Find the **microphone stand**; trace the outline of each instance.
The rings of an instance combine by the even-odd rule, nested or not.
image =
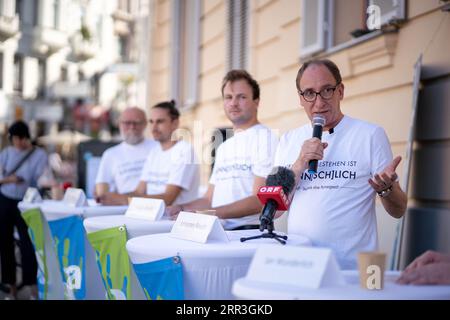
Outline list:
[[[260,231],[263,232],[265,228],[266,230],[267,228],[268,233],[263,233],[257,236],[245,237],[240,238],[240,241],[243,242],[248,240],[252,240],[256,239],[265,238],[275,239],[276,240],[282,244],[285,245],[288,238],[287,236],[280,235],[273,232],[274,231],[274,227],[273,220],[272,220],[268,223],[262,221],[260,225]]]

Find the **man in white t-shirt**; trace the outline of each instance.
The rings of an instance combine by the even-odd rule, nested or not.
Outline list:
[[[216,210],[216,215],[223,220],[225,229],[259,229],[259,216],[262,206],[256,196],[260,187],[264,185],[266,176],[270,173],[278,139],[270,129],[260,124],[257,118],[257,112],[259,104],[259,85],[245,70],[232,70],[224,77],[222,85],[222,93],[225,113],[233,125],[234,136],[220,145],[216,153],[214,167],[206,194],[201,198],[187,204],[173,206],[167,209],[166,214],[176,216],[181,210],[188,211],[211,209]]]
[[[134,191],[137,187],[145,161],[151,149],[156,146],[156,142],[150,139],[145,139],[144,134],[146,126],[146,116],[144,111],[136,107],[131,107],[123,111],[119,119],[119,127],[123,142],[116,146],[109,148],[103,153],[97,174],[96,181],[96,196],[99,202],[110,205],[116,205],[122,203],[113,196],[117,193],[125,195]]]
[[[379,194],[381,202],[388,213],[395,218],[402,217],[406,209],[407,198],[397,182],[396,168],[401,160],[400,156],[392,160],[392,154],[386,133],[380,126],[346,116],[341,112],[340,103],[344,96],[344,87],[338,67],[329,60],[314,60],[303,64],[298,73],[296,81],[300,102],[310,120],[316,115],[321,115],[325,118],[322,139],[312,138],[312,125],[308,124],[288,132],[280,139],[274,165],[290,167],[296,175],[296,190],[289,210],[288,223],[288,233],[300,234],[309,237],[314,245],[332,248],[342,269],[355,269],[357,252],[377,250],[377,237],[375,207],[375,195]],[[317,173],[309,173],[307,169],[310,160],[319,160]]]
[[[138,185],[134,191],[126,196],[114,195],[115,201],[121,204],[127,204],[129,196],[159,199],[163,199],[166,205],[181,204],[189,202],[197,198],[199,185],[199,163],[191,145],[185,141],[173,139],[173,133],[179,126],[179,112],[175,106],[175,101],[160,102],[151,108],[149,121],[153,138],[157,143],[146,159],[140,176]]]

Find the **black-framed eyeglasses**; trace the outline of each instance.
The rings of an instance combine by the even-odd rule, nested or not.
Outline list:
[[[339,85],[341,83],[337,83],[334,87],[327,87],[317,92],[311,89],[308,89],[304,91],[298,90],[299,94],[308,102],[313,102],[317,99],[317,95],[320,95],[322,99],[327,100],[331,99],[335,91]]]

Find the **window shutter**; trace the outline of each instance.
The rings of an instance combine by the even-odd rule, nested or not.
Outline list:
[[[200,29],[201,7],[200,0],[186,0],[185,9],[186,16],[184,30],[184,45],[185,51],[183,59],[184,79],[181,85],[183,89],[183,107],[191,107],[197,103],[198,95],[199,60],[200,56]]]
[[[227,66],[228,70],[235,69],[245,69],[247,65],[248,53],[248,0],[228,0],[227,13],[228,38],[227,45],[228,45],[227,52]]]
[[[181,108],[190,107],[197,103],[198,97],[198,86],[200,50],[200,30],[201,4],[200,0],[174,0],[172,10],[173,23],[172,36],[171,80],[171,96]]]
[[[307,56],[321,51],[325,49],[325,28],[326,24],[325,19],[325,0],[304,0],[302,3],[301,26],[302,41],[301,44],[301,56]]]

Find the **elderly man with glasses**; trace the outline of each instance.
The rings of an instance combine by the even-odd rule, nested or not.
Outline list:
[[[320,115],[324,120],[322,140],[312,137],[313,127],[309,124],[287,132],[280,140],[275,159],[275,166],[288,166],[294,171],[297,183],[288,215],[288,232],[301,234],[310,238],[314,245],[332,248],[342,269],[355,269],[357,252],[377,250],[377,236],[375,206],[375,198],[377,193],[385,209],[392,217],[401,218],[406,210],[407,197],[399,185],[396,169],[402,157],[393,158],[386,132],[379,126],[344,115],[341,110],[340,103],[344,96],[344,85],[338,68],[331,60],[313,60],[303,64],[297,73],[296,84],[300,102],[310,120]],[[307,170],[310,160],[318,160],[318,171],[312,174]]]
[[[96,179],[96,195],[100,202],[110,192],[122,194],[128,194],[133,192],[137,187],[141,175],[142,169],[151,149],[157,145],[156,141],[144,138],[144,134],[147,124],[145,112],[141,109],[136,107],[130,107],[123,111],[119,119],[119,127],[123,142],[116,146],[109,148],[103,153]],[[113,205],[122,203],[114,203],[114,197],[108,204]]]

